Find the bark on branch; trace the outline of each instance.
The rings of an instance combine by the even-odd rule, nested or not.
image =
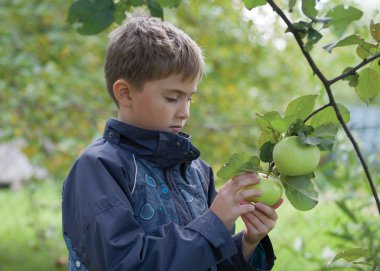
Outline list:
[[[335,77],[335,78],[330,80],[329,83],[330,86],[338,81],[339,81],[347,77],[347,76],[355,74],[356,71],[365,65],[372,62],[373,61],[378,58],[380,58],[380,52],[378,52],[378,53],[371,57],[363,60],[363,61],[356,66],[344,73],[339,76]]]

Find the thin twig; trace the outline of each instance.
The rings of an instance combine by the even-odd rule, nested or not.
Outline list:
[[[309,53],[305,50],[303,46],[303,42],[298,33],[297,29],[295,29],[293,25],[281,9],[275,4],[273,0],[266,0],[273,9],[282,19],[287,25],[289,30],[295,38],[303,54],[307,60],[311,68],[321,81],[325,88],[329,99],[329,103],[333,108],[339,121],[345,132],[347,136],[351,142],[360,161],[364,170],[371,188],[372,193],[376,203],[379,214],[380,216],[380,201],[373,181],[367,165],[358,145],[343,119],[343,118],[330,88],[331,83],[326,78],[322,72],[319,69]]]
[[[349,76],[349,75],[353,75],[355,72],[365,65],[373,61],[378,58],[380,58],[380,52],[378,52],[378,53],[371,57],[363,60],[363,61],[356,66],[344,73],[339,76],[338,76],[333,79],[329,80],[329,84],[330,86],[338,81],[339,81]]]
[[[305,118],[303,122],[305,123],[312,117],[319,112],[332,105],[329,103],[328,103],[323,106],[314,111],[308,116]]]

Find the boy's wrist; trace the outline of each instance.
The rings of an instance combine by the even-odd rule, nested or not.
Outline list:
[[[256,248],[258,245],[260,241],[253,241],[247,240],[243,233],[242,238],[242,251],[244,258],[248,261],[253,252]]]

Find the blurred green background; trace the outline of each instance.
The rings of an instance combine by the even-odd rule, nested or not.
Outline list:
[[[70,2],[47,0],[17,0],[9,2],[0,0],[0,144],[15,147],[27,157],[31,166],[28,179],[20,189],[12,189],[4,185],[0,191],[0,270],[65,270],[67,254],[61,234],[61,187],[65,176],[76,158],[86,145],[101,134],[106,120],[116,116],[115,108],[106,91],[103,75],[103,63],[107,37],[106,32],[93,36],[82,36],[65,23]],[[192,135],[194,144],[201,150],[203,158],[217,171],[234,152],[250,152],[257,155],[258,130],[254,114],[274,110],[283,111],[290,100],[300,95],[319,94],[318,103],[323,106],[327,99],[321,84],[313,74],[290,34],[284,34],[285,26],[267,6],[249,12],[243,9],[240,1],[184,1],[179,8],[165,11],[165,18],[189,34],[204,50],[207,68],[191,109],[191,117],[185,131]],[[351,265],[341,261],[327,266],[332,257],[341,250],[356,247],[366,247],[379,252],[379,217],[361,166],[345,136],[340,134],[333,154],[324,156],[317,178],[317,187],[321,194],[320,202],[315,209],[304,213],[294,210],[287,201],[279,210],[278,224],[271,234],[277,257],[275,270],[371,270],[361,265]],[[312,50],[312,56],[328,78],[336,77],[348,66],[353,66],[360,62],[352,47],[338,48],[330,55],[321,47],[339,39],[325,31],[323,40]],[[346,34],[359,33],[365,37],[369,36],[368,26],[371,19],[379,22],[379,0],[367,2],[349,1],[364,12],[364,17],[349,28]],[[366,108],[346,82],[339,82],[334,87],[334,93],[341,104],[356,106],[357,115]],[[374,145],[365,152],[376,186],[380,190],[379,151]],[[359,140],[367,131],[378,135],[379,127],[366,126],[367,117],[357,122],[365,124],[357,135],[360,147],[366,147],[366,141]],[[0,161],[6,167],[13,162],[6,152]],[[320,1],[325,7],[332,6],[343,1]],[[377,109],[380,103],[378,97],[370,107]],[[217,178],[217,185],[223,185]],[[239,220],[238,227],[243,227]]]

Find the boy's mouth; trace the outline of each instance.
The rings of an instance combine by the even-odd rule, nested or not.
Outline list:
[[[170,126],[170,128],[173,132],[178,133],[182,130],[183,126]]]

